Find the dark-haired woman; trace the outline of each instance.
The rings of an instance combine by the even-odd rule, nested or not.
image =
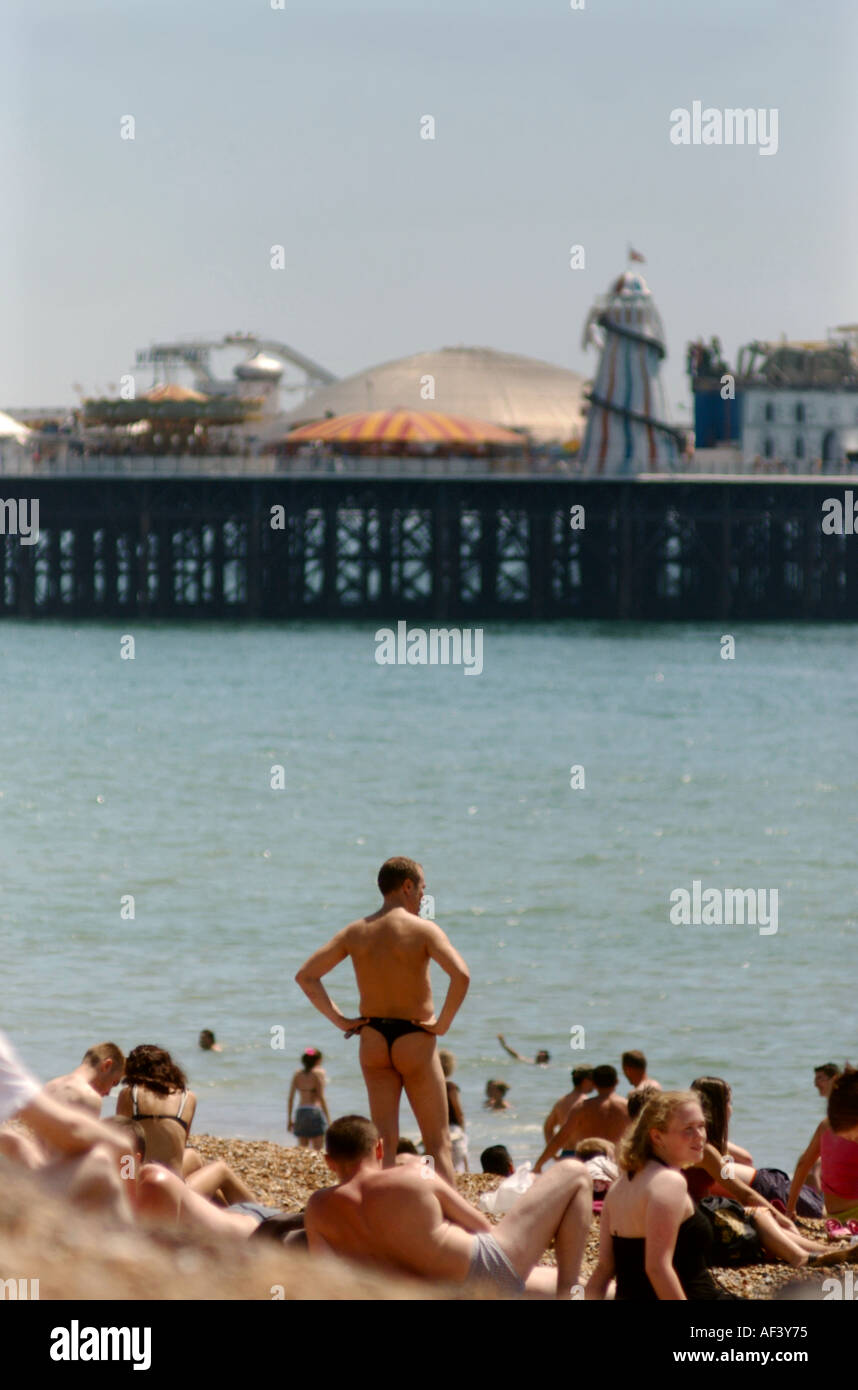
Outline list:
[[[819,1257],[832,1252],[830,1247],[804,1236],[790,1220],[750,1186],[755,1174],[753,1169],[735,1162],[727,1150],[729,1120],[732,1114],[731,1089],[720,1077],[700,1077],[693,1082],[691,1089],[700,1099],[706,1122],[706,1141],[701,1157],[684,1172],[689,1192],[711,1221],[716,1241],[715,1264],[740,1266],[762,1262],[768,1257],[779,1259],[795,1267],[820,1262]]]
[[[185,1149],[196,1107],[196,1095],[189,1090],[186,1076],[167,1051],[153,1045],[141,1045],[129,1053],[115,1114],[139,1122],[145,1134],[147,1161],[160,1163],[204,1197],[220,1199],[225,1205],[254,1200],[253,1194],[222,1159],[203,1165],[196,1151]]]

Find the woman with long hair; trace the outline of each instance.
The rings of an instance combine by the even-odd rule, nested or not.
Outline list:
[[[254,1200],[253,1193],[222,1159],[205,1165],[198,1153],[186,1147],[196,1107],[197,1096],[189,1090],[186,1075],[166,1050],[153,1045],[140,1045],[128,1055],[116,1109],[116,1115],[139,1123],[145,1135],[147,1161],[160,1163],[204,1197],[220,1199],[225,1205]]]
[[[701,1156],[685,1173],[689,1193],[712,1223],[718,1251],[715,1263],[738,1266],[763,1262],[768,1257],[774,1257],[796,1267],[809,1263],[821,1263],[820,1256],[831,1253],[830,1247],[803,1235],[786,1215],[775,1209],[765,1197],[751,1186],[758,1174],[753,1167],[735,1161],[728,1150],[728,1130],[733,1108],[730,1086],[722,1078],[706,1076],[695,1079],[691,1089],[701,1103],[706,1122],[706,1141]]]
[[[622,1174],[607,1192],[601,1218],[599,1261],[586,1287],[587,1299],[604,1299],[611,1279],[615,1276],[617,1301],[692,1300],[733,1299],[712,1277],[708,1267],[712,1241],[711,1226],[691,1199],[681,1170],[700,1160],[706,1141],[706,1126],[699,1097],[690,1092],[657,1092],[644,1106],[633,1129],[621,1139],[616,1158]]]

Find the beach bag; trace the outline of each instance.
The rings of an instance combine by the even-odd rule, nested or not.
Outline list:
[[[535,1180],[534,1175],[531,1170],[531,1164],[527,1162],[516,1170],[514,1174],[504,1179],[494,1191],[485,1193],[480,1196],[479,1203],[482,1210],[496,1216],[501,1216],[510,1210],[523,1193],[529,1190]]]
[[[742,1206],[731,1198],[715,1196],[707,1196],[698,1204],[712,1226],[715,1244],[710,1257],[710,1263],[715,1266],[740,1266],[765,1262],[765,1257],[758,1233],[754,1224],[748,1219]]]
[[[759,1168],[756,1173],[750,1187],[760,1195],[773,1204],[780,1203],[785,1212],[791,1183],[789,1175],[781,1170],[765,1168]],[[796,1212],[799,1216],[819,1219],[825,1215],[823,1194],[805,1184],[801,1189],[796,1204]]]

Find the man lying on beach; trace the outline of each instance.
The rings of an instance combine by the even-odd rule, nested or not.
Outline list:
[[[618,1074],[612,1065],[601,1065],[594,1068],[593,1077],[597,1095],[583,1101],[572,1110],[566,1122],[546,1146],[533,1168],[534,1173],[539,1173],[545,1163],[559,1153],[561,1158],[573,1156],[578,1142],[590,1138],[599,1138],[614,1143],[619,1142],[629,1124],[627,1102],[614,1094],[618,1083]]]
[[[304,1215],[310,1253],[332,1253],[361,1262],[369,1262],[412,1275],[473,1287],[486,1286],[501,1295],[514,1296],[528,1292],[568,1299],[577,1280],[591,1221],[592,1186],[583,1164],[572,1161],[561,1163],[525,1193],[498,1226],[493,1227],[487,1218],[427,1167],[383,1168],[383,1143],[373,1122],[359,1116],[347,1116],[334,1122],[326,1134],[326,1161],[338,1179],[338,1186],[313,1193]],[[552,1237],[555,1241],[558,1268],[536,1268]]]
[[[115,1043],[108,1042],[96,1045],[88,1049],[78,1067],[68,1074],[48,1081],[44,1086],[44,1094],[66,1105],[77,1106],[97,1117],[101,1115],[102,1101],[121,1080],[125,1066],[125,1056]]]
[[[447,1033],[466,994],[470,979],[466,964],[437,924],[417,916],[425,885],[422,867],[412,859],[400,857],[387,860],[379,872],[378,885],[383,897],[382,909],[347,926],[305,963],[294,978],[317,1009],[348,1036],[360,1031],[360,1063],[366,1084],[372,1118],[384,1141],[385,1166],[393,1166],[399,1132],[399,1106],[403,1086],[421,1132],[426,1153],[432,1156],[437,1171],[449,1184],[454,1184],[446,1087],[434,1039]],[[360,1017],[347,1019],[332,1001],[320,980],[346,958],[351,958],[360,995]],[[430,977],[430,962],[434,960],[451,979],[440,1016],[435,1016]]]
[[[0,1155],[33,1171],[45,1187],[82,1205],[101,1209],[124,1223],[131,1216],[120,1172],[122,1161],[130,1155],[127,1137],[83,1112],[81,1108],[63,1104],[48,1095],[20,1061],[5,1035],[0,1032],[0,1126],[12,1118],[24,1122],[39,1143],[18,1132],[7,1129],[0,1130]],[[56,1161],[47,1160],[45,1150],[60,1155]]]
[[[593,1067],[580,1066],[573,1069],[571,1073],[573,1089],[556,1102],[546,1119],[543,1126],[544,1137],[547,1144],[565,1123],[574,1107],[594,1090]]]

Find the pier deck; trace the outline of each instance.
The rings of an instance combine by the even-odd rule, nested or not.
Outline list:
[[[844,495],[846,478],[664,478],[629,481],[500,476],[466,478],[268,475],[256,477],[4,477],[0,481],[3,499],[39,499],[39,535],[35,545],[14,534],[1,535],[0,616],[92,618],[352,618],[456,620],[597,618],[657,620],[858,619],[858,536],[822,534],[822,500]],[[584,529],[570,528],[571,507],[584,506]]]

